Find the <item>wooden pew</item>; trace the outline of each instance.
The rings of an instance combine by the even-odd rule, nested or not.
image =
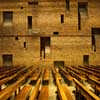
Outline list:
[[[67,81],[68,84],[71,85],[73,80],[73,77],[66,71],[64,70],[66,69],[60,68],[59,69],[60,73],[62,74]]]
[[[33,81],[37,81],[39,77],[40,73],[39,71],[39,73],[37,72],[38,73],[35,72],[30,79]]]
[[[0,80],[1,82],[0,85],[1,83],[0,87],[0,92],[2,88],[1,87],[2,84],[1,84],[3,81],[4,80],[2,79],[7,80],[3,78],[7,77],[8,77],[18,71],[24,67],[0,67]]]
[[[88,78],[89,82],[91,85],[95,90],[95,92],[97,95],[100,94],[100,81],[99,81],[94,77],[93,76],[91,77],[89,76]]]
[[[99,66],[97,65],[89,65],[89,67],[99,70],[100,70],[100,64]]]
[[[7,72],[6,71],[11,69],[11,67],[6,66],[8,67],[1,66],[3,67],[0,66],[0,76],[3,72]]]
[[[48,86],[42,86],[42,88],[41,88],[38,100],[49,100],[49,90]]]
[[[23,66],[12,66],[14,67],[10,67],[4,68],[6,67],[1,67],[0,71],[0,75],[2,75],[4,73],[8,73],[9,71],[19,69],[25,67]]]
[[[52,67],[52,71],[54,79],[56,80],[56,76],[55,78],[56,75],[58,79],[60,82],[62,79],[60,74],[56,71],[54,67]]]
[[[41,80],[39,78],[38,80],[35,87],[32,91],[29,97],[29,100],[36,100],[37,97],[39,93],[39,91]]]
[[[26,67],[22,69],[13,75],[9,77],[3,78],[5,79],[0,80],[0,86],[4,84],[10,80],[11,80],[17,77],[18,79],[18,75],[19,76],[25,71],[31,68],[32,67]]]
[[[99,78],[100,78],[100,74],[90,70],[88,70],[81,66],[79,66],[79,70],[80,69],[84,72],[89,74],[87,75],[93,75]]]
[[[85,71],[87,80],[91,85],[93,89],[94,87],[95,91],[96,94],[100,93],[100,81],[97,80],[98,78],[92,75],[90,75],[86,72]],[[83,68],[75,67],[72,68],[76,69],[81,70],[81,74],[83,70],[83,72],[84,72]],[[76,76],[75,78],[77,79]],[[80,80],[79,79],[79,81],[80,81]]]
[[[25,82],[25,79],[29,77],[31,75],[32,75],[36,68],[30,68],[30,70],[26,73],[23,75],[23,73],[20,77],[19,79],[18,77],[18,79],[15,83],[0,91],[0,100],[5,100],[9,98],[12,94],[13,93],[15,92],[17,88],[19,88],[22,84],[24,80]]]
[[[89,73],[85,71],[86,77],[88,80],[91,80],[100,85],[99,78],[98,78],[92,74],[89,74]],[[83,68],[75,67],[75,69],[79,69],[78,70],[82,72],[80,73],[84,73],[84,72]],[[73,68],[74,68],[74,67],[73,66]],[[87,69],[87,71],[88,71],[88,70]],[[98,81],[98,82],[97,83],[97,81]]]
[[[80,70],[76,67],[68,66],[70,67],[66,67],[71,70],[77,74],[82,75],[80,76],[86,77],[86,73],[82,73],[84,72],[82,70],[78,71]]]
[[[87,77],[86,77],[88,81],[92,86],[95,90],[97,94],[99,92],[100,94],[100,82],[98,78],[92,74],[90,74],[85,71]],[[84,72],[83,67],[81,68],[77,67],[79,68],[76,68]],[[87,70],[88,72],[88,69]],[[98,92],[97,93],[97,91],[98,91]]]
[[[62,85],[62,87],[68,100],[73,100],[73,98],[70,92],[69,91],[68,87],[66,86],[68,85]]]
[[[43,85],[48,85],[49,83],[49,73],[50,73],[48,68],[44,69],[43,77],[42,81]]]
[[[71,68],[70,67],[66,67],[66,71],[68,71],[70,75],[74,78],[75,78],[82,82],[82,83],[87,80],[82,74],[78,73],[78,70],[77,72]]]
[[[87,77],[88,73],[84,72],[81,68],[74,66],[70,66],[73,70],[77,71],[77,73],[85,77]]]
[[[59,78],[57,74],[57,72],[55,72],[55,71],[52,67],[53,74],[55,75],[53,75],[56,82],[58,94],[60,100],[68,100],[68,98],[67,98],[62,86],[60,82]]]
[[[92,71],[96,73],[100,73],[100,68],[99,70],[93,67],[87,66],[83,66],[84,68]]]
[[[59,68],[61,73],[70,81],[74,80],[72,79],[74,78],[70,76],[68,72],[64,69],[63,68]]]
[[[60,83],[58,78],[56,78],[56,83],[57,87],[58,95],[60,99],[61,100],[68,100],[63,89],[62,85]]]
[[[83,67],[85,67],[85,68],[89,69],[98,73],[100,72],[100,65],[99,67],[95,66],[87,65]]]
[[[40,76],[41,72],[41,70],[39,68],[36,72],[35,70],[35,73],[31,76],[30,81],[31,79],[31,83],[36,83]]]
[[[32,86],[31,85],[27,85],[25,86],[24,86],[17,96],[16,95],[15,100],[26,100],[32,88]]]
[[[11,70],[11,67],[9,70],[5,71],[0,74],[0,79],[11,76],[13,74],[22,69],[22,67],[14,67],[13,69],[13,66]]]
[[[43,80],[47,80],[48,82],[49,78],[49,69],[48,68],[44,70]]]
[[[77,90],[79,90],[80,91],[82,95],[84,95],[87,100],[100,100],[100,98],[97,96],[92,92],[85,86],[76,79],[75,78],[73,79],[76,85]]]

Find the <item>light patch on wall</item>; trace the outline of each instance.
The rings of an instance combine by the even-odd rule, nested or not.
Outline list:
[[[48,45],[45,49],[45,53],[48,54],[50,53],[50,47]]]

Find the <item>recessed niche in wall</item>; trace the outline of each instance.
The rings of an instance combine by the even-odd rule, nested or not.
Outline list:
[[[23,9],[25,7],[22,6],[19,8]]]
[[[54,61],[54,67],[64,67],[64,61]]]
[[[32,16],[28,16],[28,29],[32,29]]]
[[[59,35],[59,32],[53,32],[54,35]]]
[[[26,42],[24,42],[24,48],[26,48]]]
[[[61,14],[61,23],[64,23],[64,16],[65,15]]]
[[[88,13],[88,2],[79,2],[78,4],[78,8],[79,12],[84,14],[87,15]]]
[[[3,14],[3,24],[6,25],[11,25],[13,21],[13,12],[11,11],[4,11]]]
[[[79,2],[78,5],[78,29],[81,30],[82,18],[85,18],[87,17],[88,13],[88,2]],[[87,19],[83,19],[85,20]]]
[[[33,1],[28,1],[29,6],[30,5],[33,5],[34,4]]]
[[[83,64],[85,65],[89,65],[89,55],[83,55]]]
[[[38,5],[38,1],[34,1],[34,5]]]
[[[92,28],[91,33],[92,31],[92,47],[95,52],[98,47],[99,50],[100,46],[99,44],[100,42],[100,28],[99,27],[97,28]]]
[[[66,0],[66,7],[68,11],[70,7],[69,4],[69,0]]]
[[[11,54],[5,54],[3,55],[2,56],[3,62],[3,66],[7,66],[11,67],[13,64],[13,55]]]
[[[38,1],[28,1],[28,4],[31,5],[38,5]]]
[[[19,40],[18,35],[17,37],[16,35],[15,40]]]

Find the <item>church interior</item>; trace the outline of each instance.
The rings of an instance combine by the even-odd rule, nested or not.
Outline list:
[[[0,0],[0,100],[100,100],[100,41],[100,0]]]

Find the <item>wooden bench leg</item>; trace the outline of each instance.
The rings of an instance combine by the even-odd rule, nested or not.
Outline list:
[[[20,91],[20,86],[18,89],[18,94]]]
[[[0,87],[0,92],[1,90],[1,85]]]
[[[80,97],[79,92],[77,87],[76,86],[76,90],[75,94],[76,100],[79,100]]]
[[[17,89],[15,92],[15,96],[17,96]]]

